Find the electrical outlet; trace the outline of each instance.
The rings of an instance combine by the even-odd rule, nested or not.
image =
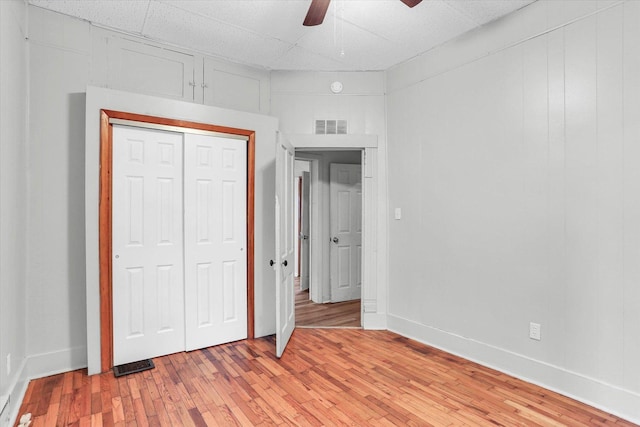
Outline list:
[[[529,337],[532,339],[540,341],[541,339],[541,325],[536,323],[530,322],[529,333]]]
[[[6,369],[7,375],[8,377],[11,373],[11,355],[9,352],[6,357]]]

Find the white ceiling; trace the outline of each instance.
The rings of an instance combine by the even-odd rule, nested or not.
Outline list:
[[[302,24],[311,0],[29,0],[30,4],[87,20],[98,25],[164,42],[235,62],[275,70],[305,70],[328,71],[383,70],[409,59],[472,29],[526,6],[535,0],[425,0],[411,10],[399,0],[333,0],[323,24],[306,28]]]

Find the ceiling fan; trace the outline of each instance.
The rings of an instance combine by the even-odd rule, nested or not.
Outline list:
[[[303,23],[304,26],[314,26],[318,25],[322,23],[325,17],[328,7],[330,3],[330,0],[312,0],[307,14]],[[412,8],[421,2],[423,0],[400,0],[406,5],[411,8]]]

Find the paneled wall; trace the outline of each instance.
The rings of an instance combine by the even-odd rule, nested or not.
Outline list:
[[[22,385],[22,374],[24,370],[26,353],[26,281],[25,272],[26,262],[27,202],[26,197],[27,187],[27,100],[25,95],[27,91],[27,76],[26,7],[22,1],[0,1],[0,94],[0,413],[0,425],[4,425],[9,415],[16,410]]]
[[[390,221],[390,246],[389,324],[392,329],[586,401],[636,421],[640,421],[640,199],[640,3],[633,1],[539,1],[504,19],[388,71],[389,208],[402,207],[403,219]],[[541,324],[542,340],[529,339],[529,322]]]
[[[159,111],[163,114],[186,117],[197,110],[200,119],[213,120],[221,115],[221,108],[207,109],[212,105],[228,109],[227,122],[245,126],[253,122],[239,117],[265,117],[254,113],[264,113],[269,107],[268,91],[269,83],[268,72],[234,64],[226,63],[191,52],[157,44],[94,27],[86,22],[31,6],[28,10],[29,29],[30,90],[21,92],[29,101],[29,181],[28,202],[29,206],[27,314],[27,353],[29,357],[29,376],[87,366],[87,327],[93,335],[96,324],[87,325],[87,317],[97,306],[87,304],[87,277],[93,277],[93,264],[87,266],[85,259],[96,261],[95,248],[86,246],[85,222],[91,224],[95,217],[85,217],[85,204],[93,200],[85,196],[95,183],[93,175],[85,181],[85,157],[96,149],[85,141],[85,94],[88,85],[121,90],[134,94],[150,95],[188,104],[171,104],[140,100],[133,95],[129,105],[135,105],[139,113]],[[272,281],[269,269],[266,263],[271,255],[263,252],[273,246],[273,237],[258,223],[257,230],[268,234],[256,236],[257,327],[255,332],[261,336],[275,331],[275,319],[267,307],[272,303]],[[272,162],[275,126],[267,138],[257,139],[256,210],[257,221],[273,219],[272,199],[263,200],[262,194],[274,191],[272,181],[261,175],[273,176]],[[232,91],[239,85],[245,88],[232,97]]]

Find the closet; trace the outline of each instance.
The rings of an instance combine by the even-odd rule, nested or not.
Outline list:
[[[247,338],[247,306],[246,139],[197,131],[191,132],[121,125],[113,125],[112,208],[113,364],[117,365],[176,352],[206,347]]]

